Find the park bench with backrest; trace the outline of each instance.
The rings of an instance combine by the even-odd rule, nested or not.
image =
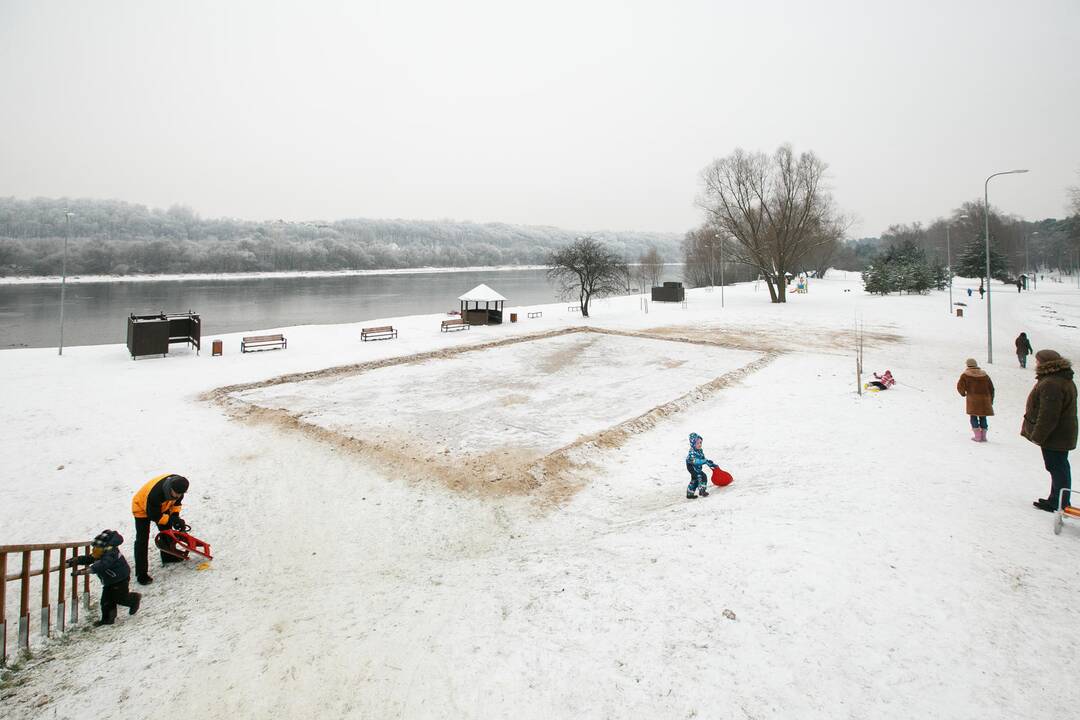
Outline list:
[[[458,318],[454,319],[450,319],[441,321],[441,332],[448,332],[462,330],[466,330],[470,327],[462,318]]]
[[[527,313],[527,317],[530,319],[539,318],[543,316],[542,311],[532,311]]]
[[[391,339],[396,338],[398,334],[397,330],[391,326],[379,326],[377,327],[363,328],[361,335],[362,341],[374,340]]]
[[[253,336],[243,337],[241,344],[241,352],[243,353],[274,349],[283,349],[287,348],[287,341],[283,334],[275,334],[273,335]]]

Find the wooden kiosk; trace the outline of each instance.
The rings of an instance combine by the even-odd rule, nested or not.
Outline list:
[[[478,325],[501,324],[504,306],[506,299],[485,284],[481,284],[459,297],[461,318],[469,325]]]

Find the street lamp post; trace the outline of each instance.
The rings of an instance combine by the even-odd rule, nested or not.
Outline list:
[[[60,305],[60,318],[58,355],[62,356],[63,350],[64,308],[65,304],[66,276],[66,265],[68,245],[70,237],[70,220],[73,215],[71,212],[65,212],[66,220],[66,227],[62,266],[62,275]]]
[[[990,253],[988,184],[992,178],[1000,175],[1026,173],[1028,169],[1020,169],[991,174],[984,183],[984,203],[986,274],[986,298],[988,347],[987,360],[988,364],[992,364],[992,324],[991,301],[991,276]]]
[[[1039,231],[1032,231],[1028,236],[1025,242],[1025,264],[1028,275],[1031,280],[1033,285],[1033,289],[1037,289],[1037,281],[1038,269],[1033,273],[1031,272],[1028,251],[1028,242],[1031,236],[1036,236],[1040,234]]]
[[[947,253],[948,282],[949,290],[949,305],[948,312],[951,316],[953,312],[953,297],[952,293],[953,277],[953,273],[951,263],[951,251],[950,234],[951,222],[946,222],[946,229]],[[957,220],[967,219],[968,215],[964,214],[959,216]]]

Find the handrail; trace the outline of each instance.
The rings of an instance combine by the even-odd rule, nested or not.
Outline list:
[[[49,602],[51,576],[55,571],[58,576],[56,624],[61,633],[66,629],[65,601],[68,597],[66,563],[69,549],[73,558],[77,555],[80,548],[90,553],[91,541],[46,543],[11,545],[0,545],[0,666],[6,665],[7,655],[6,588],[8,582],[20,581],[20,592],[17,648],[29,652],[30,605],[30,579],[41,575],[41,636],[48,638],[51,633],[52,608]],[[70,624],[77,624],[79,599],[78,582],[73,569],[70,596]],[[8,575],[8,554],[21,554],[20,571]],[[84,574],[82,601],[85,608],[89,610],[90,578]],[[41,565],[35,569],[30,568],[34,552],[41,552]],[[59,565],[53,565],[50,556],[54,550],[59,551]]]

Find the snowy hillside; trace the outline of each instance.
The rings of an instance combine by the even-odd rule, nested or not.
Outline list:
[[[440,334],[438,315],[384,319],[400,331],[398,340],[361,343],[359,325],[287,327],[288,350],[240,355],[240,334],[225,337],[224,357],[175,348],[168,357],[131,360],[121,345],[1,351],[0,544],[85,539],[106,527],[120,529],[132,558],[131,494],[149,478],[170,471],[190,478],[185,517],[216,552],[210,569],[160,565],[154,553],[141,611],[111,627],[76,631],[43,647],[0,684],[4,718],[149,718],[164,695],[177,716],[212,720],[244,718],[1062,718],[1071,716],[1070,681],[1078,675],[1080,523],[1054,536],[1049,515],[1030,506],[1050,488],[1038,448],[1017,435],[1034,370],[1018,368],[1011,341],[1023,329],[1035,345],[1080,361],[1080,289],[1048,279],[1029,293],[994,285],[994,364],[986,365],[986,307],[975,296],[962,319],[949,314],[945,295],[872,297],[842,273],[777,307],[751,282],[717,290],[691,290],[686,305],[641,302],[638,296],[600,301],[587,320],[561,306],[509,307],[519,323]],[[987,444],[974,444],[955,384],[968,356],[979,359],[998,388]],[[685,500],[688,433],[704,435],[704,453],[734,474],[735,483],[703,499]],[[892,372],[899,384],[887,392],[856,395],[852,328],[858,318],[866,328],[866,369]],[[9,584],[8,618],[17,617],[17,583]]]

